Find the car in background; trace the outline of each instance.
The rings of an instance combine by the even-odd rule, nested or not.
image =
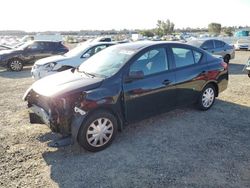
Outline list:
[[[84,43],[74,48],[68,52],[62,55],[58,55],[45,58],[36,61],[32,68],[31,73],[32,77],[36,80],[37,80],[46,76],[59,72],[72,68],[77,67],[82,63],[95,54],[104,49],[115,44],[116,43],[108,42],[92,42],[90,43]]]
[[[144,41],[114,45],[96,54],[81,64],[79,68],[64,71],[44,78],[37,81],[28,89],[24,95],[23,100],[27,101],[30,112],[30,119],[31,123],[45,123],[54,131],[66,136],[71,136],[85,149],[91,151],[99,151],[109,146],[119,130],[126,124],[168,111],[179,106],[191,104],[197,104],[197,107],[202,110],[207,110],[212,107],[217,96],[228,87],[228,65],[221,59],[214,57],[204,50],[186,44],[163,42]]]
[[[8,50],[12,49],[12,47],[4,45],[0,45],[0,51],[3,50]]]
[[[248,75],[249,79],[250,77],[250,57],[249,57],[247,62],[243,70],[244,71],[246,71]]]
[[[187,44],[195,46],[207,51],[211,53],[211,54],[218,55],[222,56],[222,57],[224,60],[224,62],[229,63],[229,61],[235,57],[235,51],[234,46],[232,46],[228,44],[223,41],[216,39],[194,39],[196,40],[191,40],[187,42]]]
[[[68,48],[61,43],[63,42],[45,41],[29,41],[16,48],[5,50],[0,51],[0,66],[6,67],[12,71],[20,71],[22,70],[24,65],[31,64],[35,62],[36,60],[53,55],[59,54],[63,54],[67,52],[68,52]]]
[[[250,38],[243,38],[238,40],[237,40],[235,44],[234,45],[236,50],[250,50]]]

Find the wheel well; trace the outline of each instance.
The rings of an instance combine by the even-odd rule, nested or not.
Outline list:
[[[89,116],[94,113],[98,111],[106,111],[110,113],[116,117],[118,126],[118,130],[121,131],[122,131],[123,127],[123,119],[121,115],[120,115],[111,108],[109,107],[100,107],[96,109],[94,109],[94,110],[90,112]]]
[[[8,63],[8,67],[9,65],[12,60],[18,60],[22,62],[23,62],[23,60],[17,57],[13,57],[11,58],[7,61]]]
[[[217,83],[213,82],[211,82],[206,85],[210,85],[209,84],[213,85],[216,91],[216,92],[215,96],[218,97],[219,91],[219,89]]]
[[[224,57],[229,57],[229,59],[231,59],[231,55],[229,54],[227,54],[223,57],[226,58]]]

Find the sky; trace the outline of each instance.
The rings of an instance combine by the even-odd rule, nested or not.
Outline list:
[[[188,27],[195,28],[202,28],[207,27],[209,23],[213,22],[220,23],[224,26],[243,26],[250,25],[250,0],[150,0],[64,0],[0,0],[0,30],[13,30],[36,31],[46,31],[91,30],[125,29],[148,29],[156,27],[157,20],[169,20],[175,24],[175,28],[184,28]]]

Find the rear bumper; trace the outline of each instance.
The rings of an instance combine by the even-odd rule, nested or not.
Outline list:
[[[228,72],[224,73],[219,76],[217,84],[218,84],[218,93],[220,93],[226,90],[228,86],[228,82],[229,78]]]

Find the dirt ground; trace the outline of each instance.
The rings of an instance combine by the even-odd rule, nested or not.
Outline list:
[[[237,188],[250,187],[250,79],[241,71],[249,56],[250,52],[236,52],[236,58],[230,62],[230,79],[228,89],[219,96],[214,105],[208,112],[197,111],[193,106],[179,109],[127,126],[117,137],[113,144],[105,150],[97,153],[90,153],[76,146],[69,146],[62,148],[52,148],[46,145],[58,136],[53,134],[46,125],[29,125],[26,104],[21,99],[26,89],[33,83],[29,69],[17,73],[0,70],[0,187],[112,187],[212,187],[230,187]]]

